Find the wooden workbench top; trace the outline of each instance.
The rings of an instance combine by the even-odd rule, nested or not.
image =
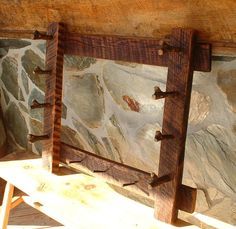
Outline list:
[[[28,203],[69,228],[91,229],[92,228],[97,229],[119,228],[126,229],[138,228],[142,229],[175,228],[175,227],[162,223],[154,219],[153,214],[153,209],[125,197],[117,193],[101,180],[89,176],[84,174],[54,175],[42,169],[41,165],[42,163],[40,158],[36,159],[32,159],[12,161],[4,161],[0,162],[0,176],[30,196],[25,199]],[[186,228],[198,228],[193,225]]]

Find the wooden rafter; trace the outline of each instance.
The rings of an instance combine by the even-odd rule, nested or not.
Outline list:
[[[227,0],[189,1],[177,0],[173,1],[167,0],[126,0],[99,0],[67,1],[69,0],[51,1],[33,1],[27,0],[15,1],[10,4],[8,0],[0,0],[0,12],[1,18],[0,27],[1,25],[0,37],[9,37],[28,38],[32,37],[32,30],[36,28],[42,31],[46,30],[48,24],[52,21],[62,20],[67,24],[69,32],[96,34],[104,34],[134,36],[138,37],[142,36],[146,37],[161,38],[170,33],[172,28],[182,27],[183,28],[191,28],[199,31],[198,41],[212,43],[214,54],[218,55],[227,54],[236,55],[236,16],[235,12],[236,4],[236,0]]]

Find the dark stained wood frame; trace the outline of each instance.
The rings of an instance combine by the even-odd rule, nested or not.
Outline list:
[[[161,42],[159,40],[144,38],[134,38],[110,36],[75,34],[67,33],[63,23],[51,23],[46,34],[41,35],[37,33],[37,36],[42,38],[47,39],[46,66],[45,73],[50,74],[46,80],[47,89],[46,89],[44,113],[44,135],[40,136],[30,136],[34,140],[44,140],[43,155],[43,161],[46,168],[55,173],[58,171],[60,162],[68,165],[74,168],[81,169],[94,175],[103,178],[108,182],[128,189],[144,196],[155,200],[155,214],[156,218],[168,223],[174,224],[178,217],[178,210],[182,210],[190,213],[194,211],[196,200],[196,189],[183,185],[182,180],[186,136],[193,75],[193,70],[208,72],[211,70],[211,44],[196,43],[197,34],[195,30],[178,28],[173,30],[172,33],[168,38],[168,48],[162,50],[163,54],[161,56],[159,51]],[[165,98],[164,114],[163,121],[162,133],[157,133],[161,142],[160,158],[158,175],[150,173],[119,163],[101,157],[94,154],[69,145],[60,141],[63,70],[63,54],[86,56],[97,58],[126,61],[168,67],[166,91],[168,95],[175,94],[175,96],[169,96]],[[161,92],[164,99],[165,92]],[[44,106],[41,103],[40,108]]]
[[[42,154],[43,160],[43,166],[47,168],[52,172],[56,172],[59,170],[60,152],[60,140],[61,126],[62,104],[62,95],[63,73],[64,44],[65,26],[61,23],[51,23],[48,29],[47,35],[53,36],[53,39],[47,41],[46,46],[46,71],[51,71],[50,75],[46,79],[45,104],[52,104],[52,106],[44,108],[44,135],[50,136],[49,139],[45,140],[43,146],[43,150]]]

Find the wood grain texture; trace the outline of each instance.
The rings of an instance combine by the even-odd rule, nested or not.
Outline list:
[[[79,229],[85,228],[94,229],[98,228],[107,229],[115,228],[130,229],[135,229],[139,228],[144,229],[150,228],[155,229],[174,228],[153,218],[153,209],[142,204],[132,200],[117,193],[102,180],[80,173],[67,176],[58,176],[50,173],[42,168],[42,163],[41,159],[35,159],[33,160],[26,160],[16,161],[0,162],[0,176],[11,183],[29,196],[26,200],[24,196],[24,201],[61,223],[67,228]],[[42,225],[37,223],[37,229],[40,225],[45,228],[45,224]],[[36,221],[29,221],[29,226]],[[198,228],[194,226],[190,228]]]
[[[195,209],[196,203],[197,193],[197,189],[181,184],[178,191],[177,202],[176,206],[177,208],[177,209],[191,213],[193,213]]]
[[[14,191],[14,187],[11,183],[7,182],[5,190],[4,197],[1,210],[0,219],[0,228],[3,229],[7,229],[8,221],[10,213],[12,199]]]
[[[166,91],[177,91],[179,95],[173,98],[170,97],[165,99],[163,119],[162,130],[162,134],[169,134],[174,136],[174,139],[166,139],[161,142],[159,166],[158,171],[158,176],[162,176],[171,173],[175,174],[173,180],[169,182],[157,187],[156,195],[155,212],[156,218],[165,222],[173,224],[177,219],[178,211],[177,202],[177,198],[179,194],[180,186],[182,183],[182,177],[184,162],[185,143],[187,130],[189,109],[190,103],[193,74],[193,65],[192,67],[195,39],[195,30],[178,29],[174,29],[172,33],[171,42],[174,46],[180,47],[182,51],[181,53],[173,52],[169,54],[169,62],[167,78]]]
[[[64,50],[63,45],[65,30],[65,26],[61,23],[50,23],[47,34],[49,35],[53,35],[53,39],[47,41],[46,46],[46,69],[51,70],[51,74],[47,76],[46,81],[45,99],[45,103],[53,105],[44,109],[44,135],[50,136],[49,140],[43,140],[43,150],[42,154],[44,167],[53,172],[57,172],[59,169],[60,145],[61,124],[62,102],[62,94],[63,72],[63,64]]]
[[[62,142],[61,145],[61,156],[60,158],[61,162],[78,171],[82,171],[90,174],[96,177],[104,179],[107,182],[114,185],[122,187],[138,194],[147,198],[154,200],[156,195],[156,188],[150,189],[149,186],[152,180],[151,174],[147,172],[107,159],[90,152],[71,146]],[[179,191],[177,208],[187,212],[192,213],[194,209],[196,200],[196,189],[183,185],[181,185]]]
[[[160,40],[147,38],[123,37],[119,36],[99,35],[90,35],[71,33],[67,33],[65,37],[65,54],[72,55],[87,56],[97,58],[121,61],[135,62],[137,63],[162,66],[168,67],[168,52],[164,50],[164,55],[158,55],[158,50],[160,47]],[[211,71],[211,63],[210,59],[212,54],[210,44],[198,43],[195,50],[195,53],[193,62],[194,66],[194,70],[207,72]]]
[[[2,205],[3,198],[6,184],[6,181],[0,178],[0,205]]]
[[[0,26],[3,31],[0,36],[10,36],[9,30],[21,30],[21,33],[16,32],[14,34],[19,37],[31,37],[30,31],[37,29],[42,31],[46,31],[48,24],[53,21],[61,21],[67,24],[70,32],[86,33],[93,34],[105,34],[129,36],[162,38],[166,35],[171,33],[171,29],[178,27],[191,28],[200,31],[199,39],[205,42],[212,43],[214,54],[236,54],[236,16],[235,12],[236,4],[236,0],[204,0],[198,1],[194,0],[176,0],[172,1],[162,0],[98,0],[75,0],[71,1],[65,0],[57,0],[53,1],[39,0],[35,1],[29,0],[14,1],[0,0],[0,11],[1,17]]]

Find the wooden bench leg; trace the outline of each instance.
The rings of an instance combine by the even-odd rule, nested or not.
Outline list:
[[[11,208],[12,199],[14,190],[14,186],[8,182],[7,182],[4,195],[2,207],[0,217],[0,228],[3,229],[7,229],[7,228],[9,217],[10,212]]]
[[[2,205],[4,193],[6,184],[6,181],[1,178],[0,179],[0,207]]]

